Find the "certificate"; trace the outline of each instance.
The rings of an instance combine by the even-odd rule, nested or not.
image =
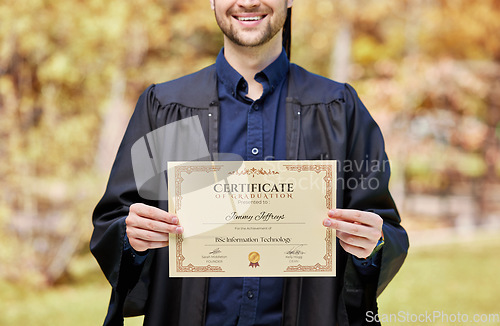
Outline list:
[[[168,162],[168,181],[169,211],[177,214],[184,231],[183,235],[170,234],[169,257],[170,277],[260,277],[275,276],[286,277],[309,276],[336,276],[336,238],[333,230],[322,225],[328,210],[336,207],[336,161],[230,161],[192,162]]]

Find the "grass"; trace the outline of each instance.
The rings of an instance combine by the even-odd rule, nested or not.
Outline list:
[[[7,283],[0,280],[0,326],[10,325],[59,326],[102,325],[105,317],[110,296],[110,287],[93,258],[89,255],[74,260],[72,267],[72,279],[65,284],[50,288],[40,289],[33,289],[24,285]],[[127,319],[125,325],[135,326],[142,325],[143,317]]]
[[[471,241],[461,241],[444,245],[411,249],[405,263],[400,271],[379,299],[379,310],[380,316],[385,316],[385,325],[460,325],[464,324],[477,325],[500,325],[500,283],[498,279],[500,268],[499,254],[500,250],[500,237],[496,235],[474,237]],[[491,318],[494,322],[483,321],[475,324],[473,319],[476,314],[492,314]],[[417,319],[424,321],[419,323]],[[465,323],[466,318],[469,322]],[[390,318],[392,314],[392,323]]]
[[[492,317],[500,318],[500,283],[498,279],[500,267],[499,253],[500,249],[500,236],[475,237],[474,241],[460,242],[432,247],[411,248],[408,258],[400,272],[379,299],[380,316],[393,321],[382,323],[389,326],[404,325],[500,325],[500,321],[493,323],[472,323],[473,314],[496,314]],[[106,312],[110,291],[110,287],[102,275],[92,257],[88,256],[75,260],[72,266],[72,281],[49,289],[32,289],[26,286],[0,281],[0,325],[66,326],[101,325]],[[448,314],[449,323],[439,317],[431,322],[427,321],[420,323],[410,320],[426,313],[431,315],[435,312]],[[467,315],[471,322],[467,323],[450,322],[458,314]],[[126,319],[125,325],[134,326],[142,324],[142,318]],[[401,321],[401,316],[411,319]]]

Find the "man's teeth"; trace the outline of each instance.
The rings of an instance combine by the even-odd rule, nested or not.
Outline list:
[[[257,21],[263,19],[263,16],[256,16],[254,17],[238,17],[236,18],[240,21]]]

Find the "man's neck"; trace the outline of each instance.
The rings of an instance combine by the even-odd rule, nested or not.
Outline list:
[[[261,97],[263,90],[262,85],[256,81],[254,78],[256,74],[264,69],[277,59],[281,53],[282,49],[281,37],[277,35],[274,39],[261,46],[255,47],[245,47],[239,46],[225,39],[224,46],[224,55],[229,64],[237,71],[241,74],[248,84],[249,90],[247,96],[252,99],[255,100]]]

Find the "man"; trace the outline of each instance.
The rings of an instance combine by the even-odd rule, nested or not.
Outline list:
[[[122,325],[124,316],[145,315],[145,325],[363,325],[367,323],[367,312],[376,313],[376,298],[398,271],[406,256],[408,240],[388,189],[389,169],[381,133],[352,88],[312,74],[289,62],[283,47],[282,30],[293,0],[210,0],[217,22],[224,35],[224,45],[214,65],[177,80],[149,87],[140,98],[116,157],[106,192],[94,211],[93,222],[95,227],[91,242],[91,249],[113,288],[105,325]],[[324,226],[336,229],[339,246],[337,252],[337,278],[168,278],[168,233],[181,234],[184,230],[176,215],[167,212],[167,202],[142,199],[134,181],[130,150],[134,142],[154,130],[185,118],[198,116],[211,155],[218,153],[235,153],[247,160],[284,159],[334,159],[339,161],[337,204],[340,208],[325,213]]]

